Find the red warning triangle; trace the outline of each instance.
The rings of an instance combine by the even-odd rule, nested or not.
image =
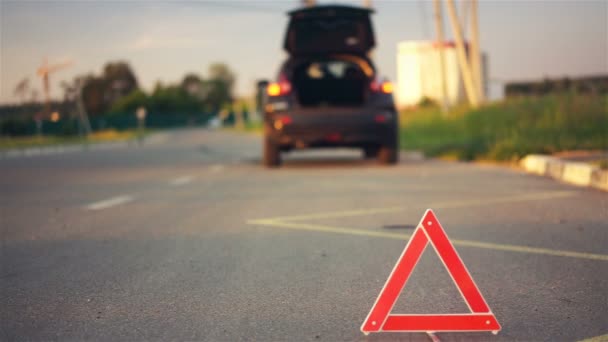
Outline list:
[[[413,234],[406,246],[361,328],[362,333],[389,331],[414,332],[471,331],[492,331],[495,335],[501,328],[464,264],[443,229],[432,210],[428,209]],[[461,294],[471,313],[459,314],[389,314],[429,242],[434,248]]]

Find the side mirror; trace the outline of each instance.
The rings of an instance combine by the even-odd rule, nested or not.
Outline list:
[[[270,82],[269,81],[265,79],[261,79],[256,82],[256,111],[258,115],[262,115],[263,112],[264,114],[264,108],[267,101],[266,89],[268,85]]]
[[[257,80],[257,88],[260,89],[265,89],[268,85],[270,83],[267,79]]]

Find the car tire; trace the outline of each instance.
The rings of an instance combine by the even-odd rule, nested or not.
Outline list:
[[[393,144],[383,146],[379,149],[378,154],[378,159],[381,164],[388,165],[393,165],[397,163],[398,161],[398,153],[397,144],[395,143],[391,143]]]
[[[281,160],[280,154],[280,150],[277,144],[272,141],[266,134],[264,138],[263,162],[265,167],[276,167],[280,166]]]
[[[376,147],[365,147],[363,150],[363,155],[365,159],[369,159],[376,158],[378,155],[378,148]]]

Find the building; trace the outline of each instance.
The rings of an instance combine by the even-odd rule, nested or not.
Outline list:
[[[416,106],[423,98],[428,98],[440,103],[442,96],[440,58],[439,47],[438,43],[431,41],[406,41],[398,44],[397,53],[397,85],[395,95],[396,104],[399,108]],[[445,42],[444,46],[447,99],[450,105],[454,105],[466,101],[466,95],[461,75],[459,71],[456,48],[454,42]],[[482,54],[482,88],[487,94],[486,56]]]

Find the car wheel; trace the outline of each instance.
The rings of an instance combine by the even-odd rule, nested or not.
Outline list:
[[[279,146],[275,143],[266,135],[264,139],[263,162],[264,166],[269,167],[278,167],[281,162]]]
[[[398,144],[394,143],[392,144],[383,146],[379,149],[378,154],[378,159],[381,164],[389,165],[393,165],[397,163],[398,161],[398,152],[397,145]]]
[[[378,155],[378,148],[376,147],[365,147],[363,150],[363,154],[365,159],[367,159],[376,158]]]

